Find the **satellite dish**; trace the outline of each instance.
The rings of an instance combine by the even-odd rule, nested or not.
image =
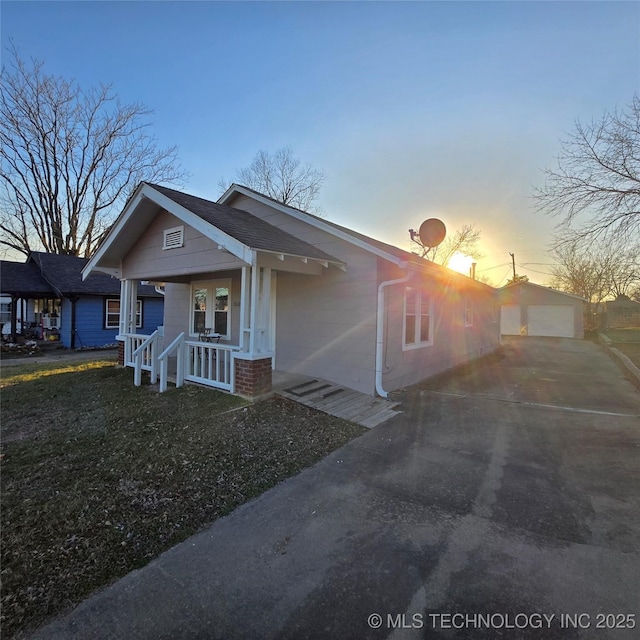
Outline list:
[[[446,235],[446,225],[440,220],[435,218],[431,218],[424,221],[420,226],[418,234],[421,242],[423,246],[431,248],[436,247],[443,241]]]

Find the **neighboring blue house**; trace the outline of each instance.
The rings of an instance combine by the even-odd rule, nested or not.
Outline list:
[[[9,330],[3,330],[3,334],[17,335],[48,340],[59,340],[66,348],[97,347],[115,343],[119,328],[120,295],[121,281],[106,274],[94,274],[82,281],[81,272],[89,259],[79,257],[38,252],[31,252],[25,263],[0,261],[0,295],[11,298]],[[141,333],[151,333],[163,323],[164,296],[152,286],[142,284],[138,288],[137,331]]]

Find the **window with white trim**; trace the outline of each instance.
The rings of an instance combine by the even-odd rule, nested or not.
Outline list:
[[[105,328],[112,328],[119,329],[120,307],[120,299],[107,299],[105,306]],[[136,309],[136,328],[142,328],[142,300],[138,299]]]
[[[184,226],[179,226],[164,230],[163,235],[163,250],[164,250],[182,247],[184,243]]]
[[[464,321],[465,327],[469,327],[473,326],[473,311],[470,299],[467,297],[465,297],[464,302]]]
[[[0,303],[0,323],[10,322],[11,318],[11,303]]]
[[[191,329],[190,334],[196,336],[203,332],[206,327],[213,332],[219,334],[222,339],[230,340],[231,336],[230,300],[231,282],[230,278],[218,280],[192,283],[192,294],[191,317],[190,321]]]
[[[431,296],[426,291],[412,287],[405,287],[404,301],[403,350],[405,350],[427,346],[433,344],[433,305]]]

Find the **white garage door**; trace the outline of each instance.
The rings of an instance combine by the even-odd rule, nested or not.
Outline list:
[[[574,307],[570,305],[530,305],[528,308],[528,335],[535,336],[574,337]]]
[[[520,305],[503,305],[501,308],[501,334],[506,335],[521,335],[521,318]]]

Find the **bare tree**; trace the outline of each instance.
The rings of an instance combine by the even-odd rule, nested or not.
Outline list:
[[[640,244],[623,238],[613,242],[593,242],[587,246],[580,243],[567,243],[556,245],[551,252],[558,265],[552,267],[552,287],[586,298],[589,304],[589,310],[587,316],[587,325],[592,329],[597,327],[597,314],[600,310],[601,305],[605,300],[633,294],[634,287],[640,285]]]
[[[418,255],[443,266],[447,266],[451,259],[457,252],[478,260],[483,256],[478,247],[481,237],[481,231],[477,230],[473,224],[466,224],[452,234],[447,236],[439,246],[430,248],[423,245],[417,236],[411,239]]]
[[[577,120],[574,130],[562,141],[556,169],[545,169],[546,181],[544,186],[535,190],[534,197],[540,211],[563,218],[560,227],[566,231],[558,242],[565,243],[580,240],[592,240],[602,237],[629,237],[640,228],[640,98],[636,95],[627,109],[622,111],[606,112],[600,120],[594,120],[586,125]]]
[[[10,70],[3,68],[0,92],[0,245],[25,254],[36,249],[54,253],[88,256],[93,252],[115,218],[119,209],[140,180],[175,183],[187,177],[177,164],[176,147],[161,149],[149,133],[146,118],[151,112],[139,103],[122,105],[107,85],[83,90],[74,81],[45,74],[42,61],[32,60],[30,66],[12,49],[13,59]]]
[[[234,181],[257,191],[283,204],[316,214],[321,213],[315,203],[325,178],[323,173],[309,164],[302,165],[300,160],[294,156],[291,147],[283,147],[272,154],[263,150],[259,151],[249,166],[237,171]],[[224,191],[230,186],[230,182],[222,178],[217,185]]]
[[[529,282],[529,277],[526,275],[513,274],[515,275],[511,278],[507,280],[507,285],[512,284]]]

